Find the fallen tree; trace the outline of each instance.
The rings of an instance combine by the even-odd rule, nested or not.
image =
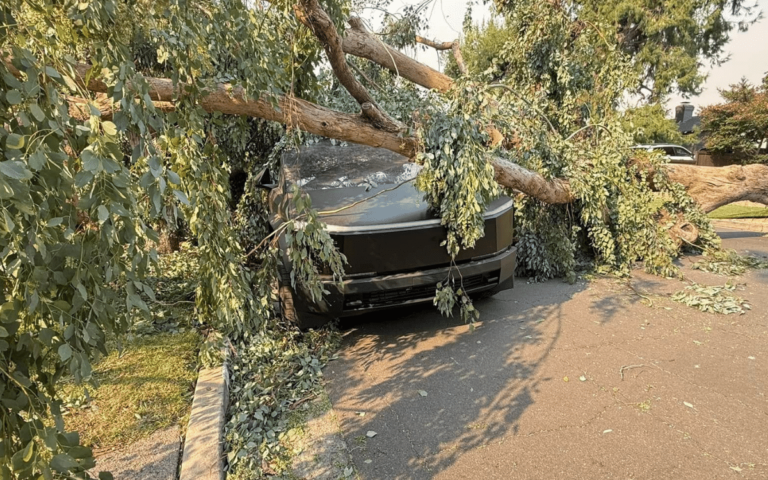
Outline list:
[[[109,0],[101,2],[7,2],[0,9],[0,125],[0,202],[0,280],[4,294],[0,310],[1,467],[4,478],[85,477],[94,464],[91,452],[63,430],[56,382],[64,375],[87,382],[92,376],[91,360],[107,352],[109,335],[124,333],[138,315],[146,316],[154,294],[145,281],[155,259],[152,246],[159,236],[148,225],[174,225],[181,216],[199,247],[195,297],[197,319],[226,333],[237,349],[258,349],[257,361],[283,350],[284,331],[269,323],[275,249],[267,248],[271,234],[257,220],[265,215],[254,175],[286,146],[301,146],[305,133],[389,149],[423,165],[416,182],[447,228],[449,253],[468,247],[483,234],[483,210],[498,193],[516,194],[515,228],[520,276],[573,278],[583,255],[601,270],[626,275],[639,259],[653,273],[677,275],[673,261],[683,244],[717,250],[715,236],[693,198],[706,210],[738,199],[765,200],[762,166],[713,170],[663,165],[655,158],[630,161],[627,136],[616,120],[616,103],[633,83],[631,60],[612,47],[613,38],[595,18],[584,21],[565,2],[496,2],[508,35],[492,45],[491,76],[478,69],[474,47],[451,42],[451,50],[464,56],[466,72],[455,79],[410,59],[364,28],[361,18],[346,18],[349,5],[336,0],[287,2]],[[293,224],[289,252],[300,265],[296,281],[320,294],[319,265],[326,264],[339,279],[343,275],[341,258],[315,212],[297,195],[292,197],[305,222]],[[230,471],[245,477],[263,475],[266,443],[235,431],[228,440]],[[233,222],[228,173],[236,167],[249,175]],[[271,427],[236,415],[234,423]],[[422,40],[422,44],[445,49],[448,44]],[[331,89],[339,102],[320,94]],[[241,415],[256,412],[248,402]]]
[[[386,149],[410,158],[416,154],[418,141],[415,137],[403,135],[404,129],[379,108],[365,89],[354,77],[340,56],[341,52],[368,59],[425,88],[448,92],[455,84],[451,78],[393,49],[369,33],[357,17],[349,18],[350,29],[343,41],[338,35],[330,19],[315,1],[304,1],[296,11],[302,20],[313,29],[333,60],[331,64],[346,88],[360,104],[361,114],[357,115],[336,111],[293,96],[249,98],[242,87],[219,83],[208,89],[198,102],[208,112],[256,117],[274,121],[321,136]],[[705,167],[685,165],[668,165],[664,167],[670,180],[682,184],[705,213],[727,204],[745,200],[768,205],[768,165]],[[491,157],[491,161],[499,184],[550,204],[571,203],[574,199],[567,179],[547,179],[539,174],[499,157]],[[184,89],[171,79],[146,77],[150,95],[159,110],[170,111],[174,103],[185,96]],[[78,84],[94,93],[107,94],[111,89],[88,64],[78,64],[74,70]],[[5,66],[19,78],[23,77],[6,53]],[[79,99],[75,103],[83,104],[85,100]]]

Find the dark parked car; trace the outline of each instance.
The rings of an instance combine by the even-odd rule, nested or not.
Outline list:
[[[323,279],[325,289],[330,292],[318,303],[291,286],[289,273],[292,267],[287,257],[285,238],[278,239],[282,254],[279,279],[279,289],[283,314],[303,328],[317,326],[337,317],[344,317],[382,309],[433,301],[437,283],[445,281],[450,268],[450,259],[445,247],[440,245],[447,236],[439,218],[433,215],[413,181],[420,167],[387,150],[358,146],[341,147],[323,143],[283,155],[278,175],[263,174],[262,182],[270,191],[270,223],[274,230],[283,222],[277,209],[292,184],[298,184],[311,198],[313,207],[320,212],[334,210],[359,202],[334,214],[321,215],[322,219],[340,251],[346,256],[348,263],[340,289],[329,275]],[[513,226],[513,200],[507,197],[500,197],[489,206],[485,215],[485,235],[473,249],[462,251],[456,259],[465,291],[471,295],[490,295],[512,287],[516,260],[516,248],[512,246]]]

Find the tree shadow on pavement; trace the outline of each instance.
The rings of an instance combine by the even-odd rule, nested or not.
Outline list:
[[[573,285],[553,281],[534,285],[522,285],[475,304],[481,314],[481,323],[473,330],[459,319],[442,317],[432,306],[392,311],[356,319],[343,325],[347,329],[340,358],[326,368],[327,388],[355,463],[363,478],[430,478],[449,467],[463,454],[517,433],[519,418],[535,401],[542,382],[553,381],[541,371],[560,335],[564,302],[588,286],[583,282]]]

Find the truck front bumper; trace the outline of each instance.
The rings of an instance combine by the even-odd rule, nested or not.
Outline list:
[[[331,280],[322,282],[324,289],[330,293],[325,294],[322,301],[314,303],[304,295],[294,292],[294,305],[298,314],[307,319],[316,317],[316,321],[309,321],[318,325],[328,322],[328,318],[346,317],[396,307],[418,304],[432,301],[435,295],[437,283],[446,281],[451,276],[454,280],[455,288],[461,288],[470,295],[489,291],[493,293],[513,288],[516,263],[516,247],[512,246],[500,252],[472,259],[454,267],[445,267],[402,273],[383,275],[372,274],[365,277],[345,278],[339,286]]]

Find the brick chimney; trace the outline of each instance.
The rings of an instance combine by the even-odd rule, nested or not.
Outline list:
[[[677,124],[687,121],[693,117],[694,106],[687,102],[683,102],[675,108],[675,120]]]

